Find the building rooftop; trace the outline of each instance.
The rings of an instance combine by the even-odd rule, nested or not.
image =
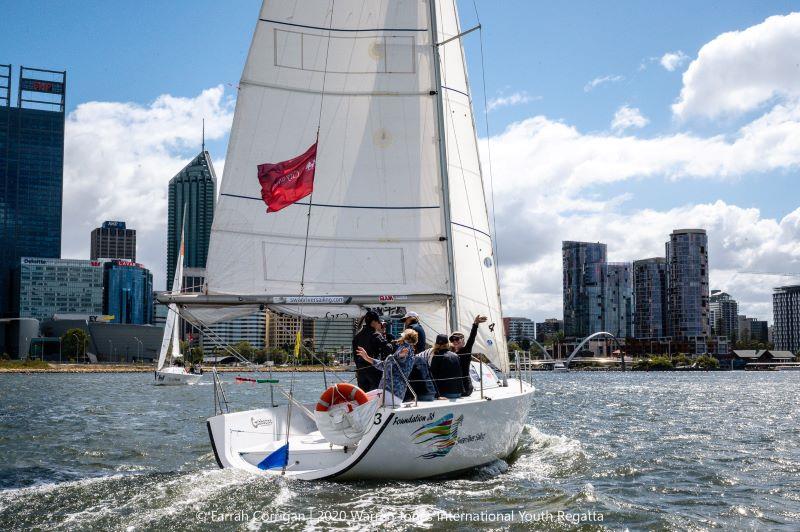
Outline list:
[[[704,229],[694,228],[690,228],[688,229],[677,229],[673,230],[672,234],[683,234],[687,233],[702,234],[706,234],[706,230]]]

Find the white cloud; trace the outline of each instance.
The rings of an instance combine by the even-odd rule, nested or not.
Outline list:
[[[695,59],[683,74],[683,87],[678,100],[672,107],[674,114],[681,119],[696,116],[711,118],[726,115],[735,115],[756,109],[776,98],[795,98],[800,96],[800,64],[797,59],[797,52],[800,48],[800,12],[787,15],[769,17],[763,22],[741,31],[735,31],[722,34],[703,46]]]
[[[683,64],[683,63],[690,58],[685,54],[679,50],[678,51],[665,53],[660,59],[659,61],[663,68],[671,72],[675,70]]]
[[[584,92],[589,92],[598,86],[603,84],[619,82],[625,79],[624,76],[618,75],[607,75],[609,76],[597,77],[593,79],[589,82],[583,88]]]
[[[611,123],[612,131],[620,132],[630,128],[641,128],[649,123],[649,119],[642,115],[638,108],[632,108],[626,105],[623,105],[616,111]]]
[[[520,91],[507,95],[499,95],[489,100],[487,105],[489,111],[502,107],[518,105],[541,99],[540,97],[533,97],[524,91]]]
[[[201,120],[205,118],[206,139],[220,139],[228,133],[232,121],[233,103],[225,98],[223,88],[219,86],[205,91],[193,98],[182,98],[164,95],[148,105],[108,102],[89,102],[81,104],[67,117],[65,139],[63,234],[62,256],[76,258],[89,258],[89,236],[92,229],[105,220],[124,220],[137,231],[137,260],[153,271],[156,289],[163,287],[166,264],[166,206],[168,181],[200,150]],[[221,165],[215,163],[215,168],[221,176]]]

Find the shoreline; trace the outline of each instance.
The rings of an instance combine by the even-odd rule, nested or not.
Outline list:
[[[62,373],[153,373],[154,367],[150,365],[103,364],[68,364],[48,363],[48,367],[27,367],[23,366],[15,367],[4,367],[0,364],[0,374]],[[241,367],[217,366],[218,373],[250,373],[255,371],[251,368]],[[294,371],[294,367],[279,367],[267,367],[259,368],[259,373],[267,373],[271,371],[277,373],[284,373]],[[301,366],[296,367],[296,372],[323,372],[323,367],[319,365]],[[327,367],[327,371],[348,372],[347,368],[343,366]],[[202,368],[204,373],[211,373],[213,366],[204,365]]]

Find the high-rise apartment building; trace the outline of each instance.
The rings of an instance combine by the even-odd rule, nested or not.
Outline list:
[[[134,262],[136,261],[136,230],[127,228],[125,221],[104,221],[100,228],[96,228],[91,232],[90,251],[90,260],[97,260],[102,258],[115,259],[122,259]]]
[[[744,339],[738,332],[739,327],[738,318],[738,302],[725,292],[717,290],[713,290],[709,299],[709,314],[711,334],[715,336],[725,336],[731,341],[735,341],[738,339]],[[747,335],[749,338],[749,330]]]
[[[211,325],[202,334],[202,347],[207,352],[211,350],[225,346],[234,346],[239,342],[246,341],[255,349],[261,349],[266,346],[267,338],[267,324],[266,311],[259,311],[252,314]]]
[[[314,344],[316,352],[332,353],[336,353],[341,351],[352,352],[352,343],[355,331],[355,320],[347,318],[337,318],[335,319],[319,319],[314,321]]]
[[[521,317],[503,317],[504,332],[508,341],[519,342],[536,338],[535,322],[527,318]]]
[[[668,329],[667,334],[675,338],[691,338],[706,337],[710,336],[709,317],[708,247],[706,230],[701,229],[679,229],[671,232],[670,239],[666,244],[667,286]]]
[[[636,338],[658,338],[666,336],[667,303],[666,292],[666,263],[664,258],[656,257],[634,261],[633,265],[634,301],[634,334]]]
[[[267,315],[267,348],[290,349],[294,347],[298,328],[302,327],[301,332],[302,338],[313,338],[314,334],[314,321],[310,319],[302,319],[295,316],[279,314],[268,310]]]
[[[604,267],[605,284],[604,311],[604,330],[619,338],[633,337],[633,288],[632,267],[631,263],[607,263]]]
[[[180,243],[184,212],[186,212],[185,237],[185,266],[189,268],[205,268],[208,251],[211,227],[213,221],[217,180],[209,153],[204,149],[195,158],[170,180],[168,195],[167,276],[167,289],[171,290]]]
[[[14,316],[19,311],[12,306],[13,290],[11,280],[12,271],[18,267],[22,257],[59,258],[61,249],[63,165],[66,79],[66,72],[20,67],[16,106],[11,105],[11,65],[0,65],[0,316]]]
[[[554,318],[549,318],[541,322],[536,322],[536,340],[541,343],[544,343],[549,338],[557,336],[559,332],[563,332],[564,328],[563,320],[561,320]]]
[[[794,285],[775,288],[773,294],[773,342],[776,350],[787,350],[796,353],[800,350],[800,285]]]
[[[104,264],[103,282],[104,286],[103,303],[103,313],[112,316],[112,323],[135,324],[150,324],[153,319],[153,280],[151,272],[140,264],[125,260],[114,259]]]
[[[596,243],[565,241],[562,244],[563,279],[564,332],[566,336],[582,338],[596,332],[603,331],[605,326],[604,319],[605,278],[604,267],[606,263],[606,244]]]
[[[22,257],[14,273],[15,306],[21,318],[35,318],[39,320],[51,319],[54,314],[79,314],[98,315],[103,313],[103,264],[97,261],[30,257]]]

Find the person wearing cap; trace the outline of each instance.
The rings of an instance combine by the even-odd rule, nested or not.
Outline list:
[[[468,339],[466,341],[463,332],[454,332],[449,338],[454,351],[459,355],[462,377],[462,384],[464,391],[464,396],[469,396],[473,391],[472,379],[470,375],[471,354],[478,330],[480,324],[487,321],[487,316],[477,315],[473,322]]]
[[[364,348],[359,346],[356,351],[357,355],[366,362],[383,371],[383,375],[378,388],[384,391],[383,395],[384,405],[396,408],[402,406],[407,389],[407,382],[414,363],[414,353],[413,346],[418,340],[416,331],[406,328],[397,342],[397,349],[393,354],[393,358],[386,360],[379,360],[370,356]]]
[[[464,393],[461,365],[458,355],[451,350],[451,346],[447,335],[443,334],[439,334],[433,347],[430,368],[434,383],[440,397],[451,399],[456,399],[462,397]]]
[[[418,342],[414,347],[416,353],[419,353],[426,349],[426,337],[424,329],[419,322],[419,314],[413,311],[409,311],[402,317],[406,329],[411,329],[417,332],[418,338]]]
[[[394,350],[393,346],[383,335],[380,317],[373,311],[368,311],[361,319],[362,326],[353,339],[353,353],[357,353],[359,347],[364,349],[371,358],[380,360],[391,354]],[[378,388],[382,375],[382,371],[372,364],[367,362],[361,357],[355,356],[357,383],[358,387],[367,392]]]

